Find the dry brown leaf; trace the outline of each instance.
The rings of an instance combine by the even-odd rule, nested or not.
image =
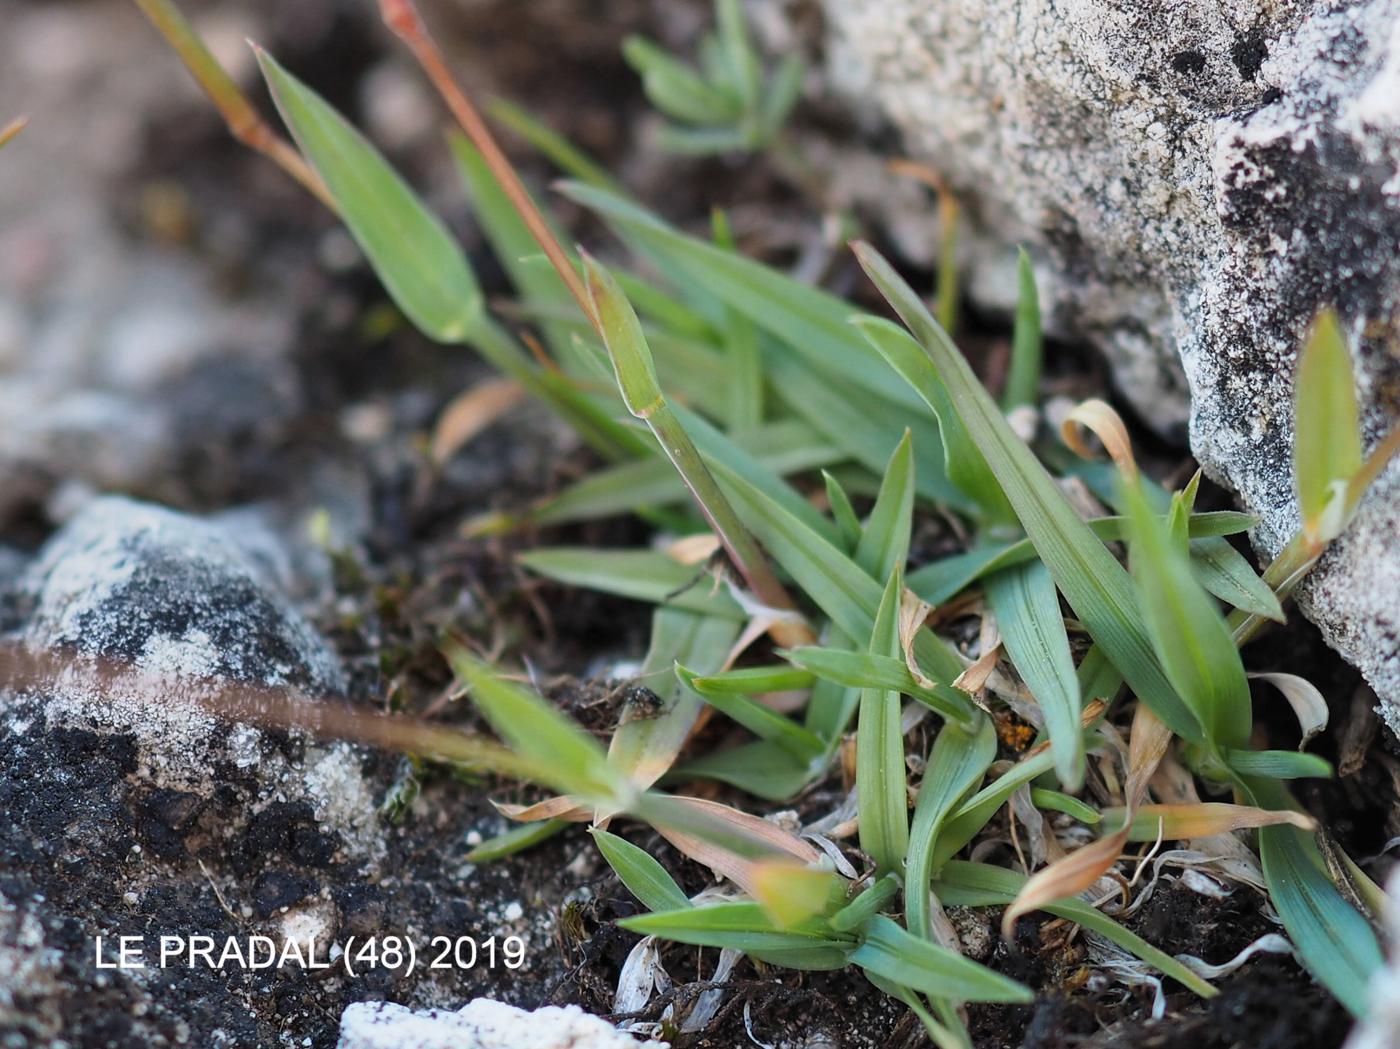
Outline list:
[[[822,855],[815,846],[769,821],[722,804],[705,799],[677,796],[670,800],[693,811],[698,818],[721,824],[729,831],[743,837],[759,850],[769,853],[768,859],[785,856],[804,865],[818,862]],[[672,824],[656,825],[657,831],[685,855],[731,881],[756,899],[761,888],[756,866],[759,861],[704,839]]]
[[[1128,840],[1128,827],[1126,823],[1123,829],[1070,853],[1036,873],[1025,883],[1015,899],[1003,914],[1002,935],[1009,940],[1017,918],[1056,900],[1076,896],[1092,887],[1115,863]],[[1171,732],[1144,704],[1140,703],[1136,709],[1130,737],[1126,788],[1128,823],[1139,808],[1153,774],[1171,742]]]
[[[1306,814],[1292,810],[1265,810],[1250,806],[1222,803],[1199,803],[1195,804],[1162,804],[1144,805],[1138,808],[1133,819],[1136,824],[1153,823],[1152,837],[1173,840],[1185,840],[1210,837],[1233,831],[1287,823],[1309,831],[1316,829],[1316,822]],[[1106,821],[1115,823],[1122,819],[1126,809],[1106,809],[1103,814]],[[1131,828],[1125,826],[1125,833],[1131,833]]]
[[[1092,398],[1077,405],[1061,423],[1061,433],[1064,443],[1081,458],[1096,458],[1083,439],[1083,429],[1088,429],[1097,436],[1112,460],[1125,475],[1135,476],[1137,468],[1126,427],[1116,410],[1100,399]]]
[[[936,684],[922,672],[914,653],[914,644],[919,631],[926,622],[933,607],[919,598],[912,591],[905,589],[901,594],[897,628],[901,646],[908,669],[920,686],[926,688],[933,688]]]
[[[665,548],[667,555],[679,563],[690,566],[704,564],[720,549],[720,541],[713,532],[700,532],[677,539]]]
[[[584,822],[591,818],[592,809],[579,805],[575,799],[566,795],[552,798],[527,806],[496,802],[491,802],[496,810],[508,819],[518,822],[533,822],[552,819],[563,819],[572,822]]]
[[[434,466],[440,467],[478,434],[523,400],[525,390],[512,379],[492,378],[479,382],[453,400],[443,411],[436,422],[430,445],[430,457]]]

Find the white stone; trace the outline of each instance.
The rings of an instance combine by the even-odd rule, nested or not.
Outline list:
[[[486,998],[477,998],[456,1012],[441,1010],[414,1011],[391,1003],[359,1003],[348,1006],[342,1016],[338,1049],[636,1049],[640,1044],[664,1049],[669,1043],[653,1041],[641,1043],[599,1018],[586,1013],[576,1006],[546,1007],[530,1012]]]

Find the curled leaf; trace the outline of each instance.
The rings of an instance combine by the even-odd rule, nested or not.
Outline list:
[[[1077,405],[1061,423],[1061,434],[1065,444],[1080,457],[1088,459],[1096,458],[1084,441],[1082,430],[1089,429],[1097,436],[1119,470],[1129,477],[1136,476],[1137,467],[1126,427],[1122,419],[1112,407],[1100,399],[1092,398]]]
[[[1303,734],[1297,749],[1304,750],[1311,739],[1328,727],[1329,710],[1326,700],[1315,686],[1302,677],[1285,673],[1250,673],[1249,678],[1265,681],[1281,692],[1296,716]]]

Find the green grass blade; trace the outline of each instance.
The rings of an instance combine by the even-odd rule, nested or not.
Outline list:
[[[768,357],[768,366],[776,394],[785,406],[877,475],[882,475],[890,451],[906,428],[912,433],[915,460],[921,465],[916,480],[916,494],[932,502],[962,510],[975,510],[975,504],[946,477],[942,444],[935,419],[910,414],[908,410],[867,391],[834,382],[815,371],[809,363],[778,348]]]
[[[623,57],[642,78],[644,90],[652,104],[664,114],[682,122],[701,124],[721,124],[739,117],[739,107],[725,94],[706,82],[693,70],[655,43],[639,36],[630,36],[623,43]]]
[[[890,872],[876,880],[850,902],[833,914],[829,920],[833,929],[840,932],[849,932],[865,924],[878,914],[900,894],[900,880],[897,874]]]
[[[1031,796],[1033,804],[1039,809],[1063,813],[1086,825],[1093,826],[1099,824],[1103,818],[1101,813],[1077,798],[1071,796],[1059,791],[1032,787]]]
[[[770,951],[804,951],[819,948],[849,949],[852,945],[850,937],[835,933],[822,919],[810,919],[778,930],[758,903],[734,902],[650,913],[621,920],[619,926],[642,935],[651,935],[698,946],[735,949],[747,952]]]
[[[1038,557],[1035,545],[1029,538],[1012,543],[991,543],[923,566],[910,573],[906,581],[909,588],[922,599],[934,605],[942,604],[972,583],[991,573],[1034,560]],[[1251,515],[1227,511],[1194,514],[1187,520],[1191,538],[1206,538],[1244,532],[1258,523]],[[1089,519],[1084,523],[1096,537],[1105,542],[1121,540],[1126,537],[1127,518],[1118,516]]]
[[[648,425],[669,460],[673,463],[755,598],[770,609],[792,611],[791,598],[772,572],[757,545],[713,477],[678,416],[669,407],[658,384],[650,352],[638,318],[615,279],[593,259],[585,258],[588,292],[628,410]]]
[[[488,104],[488,110],[495,119],[516,133],[568,176],[620,195],[625,195],[626,189],[608,173],[606,169],[573,144],[520,107],[504,99],[495,99]]]
[[[881,599],[881,585],[830,542],[808,528],[760,490],[720,464],[715,464],[716,474],[741,516],[774,558],[844,633],[851,637],[869,637]],[[935,680],[951,684],[963,667],[955,654],[929,630],[921,630],[915,642],[915,653],[923,669]],[[969,700],[964,702],[962,720],[970,719],[974,710]]]
[[[1034,996],[1029,988],[945,948],[913,935],[888,918],[878,915],[863,928],[862,942],[851,956],[851,961],[881,978],[899,983],[929,995],[973,1002],[1030,1002]]]
[[[489,665],[473,657],[457,643],[449,643],[443,651],[455,675],[468,689],[473,703],[491,726],[520,756],[553,770],[552,785],[562,785],[566,792],[602,804],[613,803],[625,808],[631,792],[619,773],[609,765],[603,751],[591,737],[541,697],[500,677]]]
[[[1284,614],[1278,598],[1273,591],[1256,573],[1245,557],[1223,538],[1195,539],[1189,545],[1190,566],[1193,575],[1206,590],[1235,608],[1279,622],[1284,622]]]
[[[1060,590],[1076,614],[1136,692],[1175,733],[1195,742],[1202,738],[1201,727],[1169,683],[1153,651],[1128,574],[1074,510],[1047,471],[1010,428],[1000,410],[913,291],[873,249],[863,245],[857,250],[863,266],[913,331],[933,361],[966,428],[975,441]]]
[[[859,317],[854,320],[855,327],[914,388],[933,411],[938,421],[944,451],[946,475],[991,519],[997,521],[1014,520],[1014,515],[999,482],[963,423],[948,390],[933,363],[918,342],[903,329],[883,318]]]
[[[1080,925],[1118,945],[1202,997],[1214,997],[1216,989],[1184,965],[1081,900],[1066,900],[1042,907],[1044,911]],[[941,900],[951,906],[1005,906],[1013,901],[1026,881],[1026,876],[1012,870],[979,863],[955,861],[948,863],[935,887]]]
[[[649,786],[671,768],[694,727],[705,703],[670,671],[677,661],[683,660],[706,672],[721,668],[740,632],[740,625],[731,619],[660,607],[653,612],[650,646],[638,676],[651,687],[660,704],[659,710],[647,710],[641,718],[624,715],[609,744],[609,761],[639,787]]]
[[[1023,405],[1034,405],[1038,399],[1041,376],[1043,354],[1039,297],[1032,265],[1025,249],[1018,252],[1018,297],[1015,315],[1010,363],[1001,404],[1006,412]]]
[[[484,306],[482,292],[462,252],[440,220],[433,215],[369,142],[313,91],[293,76],[261,49],[257,55],[274,100],[294,139],[337,203],[341,216],[395,302],[418,328],[436,341],[451,343],[466,341],[481,319]]]
[[[908,812],[900,697],[897,692],[866,688],[861,695],[858,718],[856,780],[860,842],[862,850],[872,857],[881,872],[900,871],[908,848]],[[897,623],[903,576],[897,567],[891,573],[873,624],[870,646],[871,654],[892,657],[900,653]]]
[[[1077,790],[1084,780],[1084,756],[1080,717],[1082,703],[1073,659],[1054,582],[1042,562],[1034,561],[990,575],[985,581],[985,589],[1011,661],[1031,691],[1043,713],[1059,779],[1066,789]]]
[[[475,864],[486,864],[513,855],[530,848],[556,835],[574,824],[562,819],[553,819],[521,824],[484,841],[470,850],[465,857],[467,862]]]
[[[962,803],[951,815],[945,818],[933,843],[933,854],[930,864],[931,870],[938,871],[981,831],[1016,789],[1053,769],[1053,755],[1049,749],[1024,759]]]
[[[810,762],[800,761],[781,748],[766,741],[756,741],[706,755],[684,764],[675,771],[678,777],[711,779],[728,784],[763,799],[773,801],[788,801],[808,783],[814,774]]]
[[[779,650],[780,655],[824,681],[855,689],[882,689],[900,692],[928,706],[944,717],[960,721],[966,720],[966,695],[950,686],[927,689],[916,680],[903,659],[828,646],[802,646],[789,650]]]
[[[591,520],[634,512],[638,507],[683,504],[688,498],[688,491],[672,465],[661,457],[652,456],[647,459],[625,463],[589,475],[525,515],[528,520],[540,525]],[[709,424],[694,425],[689,414],[677,411],[702,454],[709,456],[724,454],[734,447],[752,458],[752,464],[742,464],[755,475],[779,477],[826,466],[846,459],[843,451],[814,432],[806,423],[793,419],[766,424],[754,432],[724,445],[708,440]],[[814,521],[821,518],[815,511],[799,511]],[[731,462],[740,469],[740,457],[731,454]],[[812,508],[793,491],[792,499]]]
[[[1369,1009],[1368,988],[1384,960],[1372,925],[1338,892],[1312,834],[1287,824],[1260,828],[1258,837],[1259,853],[1270,898],[1306,968],[1354,1015],[1362,1018]],[[1296,807],[1284,786],[1275,780],[1255,778],[1242,781],[1243,795],[1254,805],[1272,809]]]
[[[849,497],[837,478],[824,469],[822,472],[831,513],[837,525],[842,543],[848,553],[853,554],[863,535],[863,527]]]
[[[1138,479],[1125,480],[1124,499],[1129,511],[1131,536],[1130,547],[1133,573],[1141,593],[1141,609],[1157,656],[1176,692],[1191,708],[1211,745],[1245,747],[1252,723],[1251,700],[1243,665],[1222,613],[1192,576],[1184,544],[1178,543],[1152,509]]]
[[[855,551],[854,560],[868,574],[876,578],[888,579],[897,568],[902,568],[907,559],[911,533],[915,475],[910,431],[906,431],[887,464],[880,490]]]
[[[1326,539],[1333,538],[1341,524],[1339,512],[1332,514],[1340,519],[1332,523],[1324,520],[1332,506],[1341,509],[1345,485],[1362,466],[1362,453],[1358,407],[1351,359],[1336,312],[1328,309],[1318,315],[1300,355],[1295,380],[1295,414],[1294,455],[1295,480],[1304,532]]]
[[[683,565],[659,551],[581,548],[538,548],[518,555],[517,561],[530,570],[561,582],[654,604],[660,604],[746,623],[749,616],[723,588],[716,589],[709,577],[692,566]]]
[[[832,524],[795,489],[780,477],[778,471],[764,465],[758,456],[748,451],[749,441],[736,440],[721,432],[697,414],[677,405],[673,410],[708,463],[720,463],[766,493],[786,511],[829,541],[836,542],[838,535]],[[804,437],[818,443],[823,455],[828,449],[840,453],[821,444],[822,438],[813,428],[799,430]],[[817,454],[804,450],[804,457],[815,458]]]
[[[716,0],[716,12],[719,30],[718,34],[737,95],[746,111],[753,112],[760,103],[761,73],[759,60],[751,40],[740,0]]]
[[[666,269],[750,317],[758,326],[773,334],[837,390],[848,384],[880,395],[883,399],[918,411],[921,402],[868,344],[847,324],[852,308],[841,299],[796,281],[766,266],[678,232],[628,200],[576,183],[565,183],[561,192],[599,214],[629,242],[666,265]],[[895,442],[891,439],[881,450],[882,457]]]
[[[713,707],[754,734],[780,747],[798,761],[811,762],[825,751],[825,745],[821,739],[789,718],[751,699],[746,695],[735,691],[713,690],[706,687],[705,681],[677,662],[675,673],[680,680]]]
[[[810,688],[814,684],[815,676],[806,671],[782,664],[767,666],[756,666],[698,676],[691,685],[703,694],[724,695],[750,695]]]
[[[1221,759],[1227,767],[1242,776],[1286,780],[1306,778],[1332,778],[1334,771],[1332,765],[1322,757],[1312,754],[1295,751],[1271,750],[1242,750],[1222,748]]]
[[[916,804],[910,835],[906,875],[905,906],[906,922],[911,932],[925,939],[932,937],[928,890],[936,870],[933,865],[935,844],[945,821],[968,793],[978,785],[996,755],[997,743],[994,725],[989,718],[983,717],[974,731],[969,731],[953,723],[945,724],[938,734],[927,761]]]
[[[589,828],[600,851],[624,885],[650,912],[682,911],[691,908],[691,902],[674,880],[654,858],[645,851],[618,836],[599,828]]]

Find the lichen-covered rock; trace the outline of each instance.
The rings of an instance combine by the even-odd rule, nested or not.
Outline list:
[[[342,673],[333,653],[286,596],[277,578],[277,540],[242,516],[239,529],[113,496],[90,501],[20,575],[4,603],[9,643],[56,655],[95,656],[134,672],[115,688],[80,673],[0,694],[0,1029],[21,1045],[96,1038],[100,1025],[117,1023],[116,1035],[150,1044],[183,1042],[179,1032],[223,1030],[229,1045],[261,1042],[260,1019],[237,1004],[262,977],[203,968],[112,971],[95,966],[97,936],[145,935],[149,952],[163,935],[263,934],[279,944],[318,932],[325,952],[341,920],[340,891],[379,861],[385,852],[374,787],[362,772],[363,751],[219,721],[175,697],[185,677],[291,687],[315,697],[343,689]]]
[[[1235,490],[1262,522],[1252,538],[1265,557],[1275,553],[1297,526],[1290,471],[1292,381],[1297,345],[1319,307],[1336,305],[1357,350],[1366,442],[1375,442],[1400,416],[1400,33],[1400,8],[1387,0],[1335,4],[1312,0],[1124,4],[1093,0],[1051,4],[1018,0],[828,0],[832,78],[859,104],[878,109],[903,131],[908,148],[942,172],[970,205],[965,255],[973,295],[988,304],[1008,306],[1015,288],[1012,253],[1019,242],[1034,253],[1051,330],[1089,337],[1107,352],[1122,392],[1152,424],[1169,433],[1189,419],[1192,449],[1210,474]],[[1300,606],[1375,686],[1394,729],[1400,720],[1400,465],[1381,478],[1347,536],[1328,554],[1299,594]]]
[[[486,998],[476,998],[458,1011],[432,1010],[416,1012],[398,1005],[382,1003],[357,1003],[347,1008],[342,1016],[338,1049],[583,1049],[633,1049],[642,1044],[597,1017],[586,1014],[576,1006],[548,1007],[529,1012]],[[645,1044],[664,1049],[668,1043],[652,1041]]]

